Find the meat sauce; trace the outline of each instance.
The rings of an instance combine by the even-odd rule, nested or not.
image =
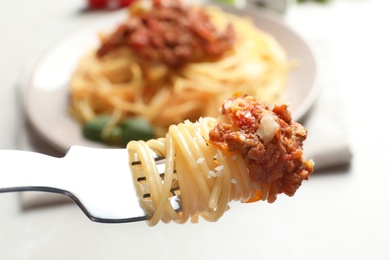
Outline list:
[[[265,104],[257,101],[251,96],[241,96],[237,95],[232,98],[227,100],[222,106],[221,110],[223,119],[210,131],[209,137],[211,142],[230,151],[236,152],[241,154],[247,163],[252,182],[269,186],[268,197],[268,202],[273,202],[276,198],[276,194],[284,193],[292,197],[301,184],[303,180],[307,180],[309,175],[313,172],[313,161],[304,159],[303,146],[303,142],[306,138],[307,134],[307,130],[300,124],[292,121],[291,113],[286,105],[275,106],[272,110]],[[263,195],[260,190],[249,202],[259,200]]]
[[[174,0],[166,1],[154,0],[151,8],[143,8],[140,3],[130,7],[130,15],[128,20],[117,27],[116,31],[107,37],[103,39],[100,47],[97,51],[97,56],[102,57],[113,50],[122,47],[128,47],[139,56],[145,59],[162,62],[168,66],[176,68],[190,62],[221,57],[225,52],[233,46],[235,35],[232,25],[228,25],[224,31],[218,31],[212,23],[206,13],[203,9],[181,3],[180,0]]]

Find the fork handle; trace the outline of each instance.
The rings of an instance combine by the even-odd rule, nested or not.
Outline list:
[[[0,150],[0,164],[3,170],[0,171],[0,192],[27,191],[29,190],[42,191],[61,192],[60,186],[62,177],[66,170],[63,164],[63,160],[60,158],[50,156],[38,153],[26,151],[12,150]]]

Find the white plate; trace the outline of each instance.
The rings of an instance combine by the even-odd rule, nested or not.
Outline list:
[[[100,19],[61,39],[45,53],[41,57],[35,65],[23,90],[23,100],[27,117],[34,129],[48,144],[59,151],[64,152],[72,145],[81,145],[97,147],[106,147],[105,145],[85,139],[82,135],[80,126],[67,112],[69,93],[69,80],[80,58],[98,44],[97,33],[111,30],[117,23],[125,18],[127,14],[123,10],[106,15]],[[287,52],[288,58],[299,60],[299,67],[288,77],[287,98],[295,120],[301,120],[314,102],[318,94],[317,73],[317,65],[312,50],[302,38],[284,23],[280,17],[256,8],[237,9],[230,7],[226,7],[227,11],[240,15],[251,16],[258,27],[274,36]]]

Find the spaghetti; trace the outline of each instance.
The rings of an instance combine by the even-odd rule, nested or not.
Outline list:
[[[166,137],[147,141],[130,141],[127,146],[130,162],[140,161],[140,164],[130,166],[136,180],[144,178],[145,182],[141,189],[140,194],[147,190],[150,195],[150,199],[140,198],[141,205],[150,217],[149,225],[156,225],[159,221],[168,222],[172,220],[178,223],[184,223],[190,219],[194,223],[201,217],[208,221],[217,221],[229,207],[229,201],[253,202],[260,200],[265,200],[271,203],[275,201],[278,194],[284,193],[292,197],[303,181],[313,172],[313,162],[304,158],[302,147],[307,133],[305,128],[298,123],[291,121],[291,116],[286,105],[276,106],[271,110],[266,104],[257,102],[252,96],[246,96],[235,95],[222,104],[222,114],[216,118],[206,117],[194,122],[187,121],[170,127]],[[178,194],[182,208],[181,212],[175,212],[169,202],[170,193],[173,186],[179,186]],[[164,180],[160,177],[153,154],[166,158]]]
[[[128,20],[119,26],[112,34],[103,36],[99,48],[82,58],[71,80],[71,102],[70,107],[72,115],[83,124],[101,115],[110,115],[112,119],[107,127],[113,127],[128,118],[142,117],[154,126],[156,137],[164,136],[170,125],[189,120],[194,121],[201,117],[215,117],[218,105],[237,91],[249,94],[269,104],[274,104],[282,99],[282,94],[284,90],[289,66],[284,50],[272,36],[255,27],[250,19],[227,13],[215,6],[202,7],[193,5],[186,5],[178,1],[162,1],[154,0],[151,7],[147,8],[140,1],[130,7]]]

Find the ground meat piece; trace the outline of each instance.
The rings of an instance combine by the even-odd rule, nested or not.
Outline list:
[[[235,39],[235,34],[232,26],[228,25],[224,31],[218,31],[212,23],[204,10],[190,5],[185,5],[178,0],[163,1],[153,0],[153,6],[149,11],[141,8],[135,4],[127,21],[118,26],[117,30],[102,41],[101,45],[97,51],[97,56],[102,57],[113,50],[124,47],[130,48],[135,54],[145,59],[162,62],[170,67],[176,68],[192,61],[197,61],[205,59],[214,59],[220,57],[228,50],[232,47]]]
[[[229,119],[230,123],[220,122],[210,131],[209,137],[211,142],[230,151],[236,152],[241,154],[247,163],[250,175],[253,182],[263,185],[269,185],[270,189],[268,197],[268,202],[273,202],[276,198],[276,194],[283,193],[293,196],[303,180],[306,180],[313,170],[313,162],[304,158],[303,148],[303,142],[306,138],[307,132],[305,128],[300,124],[292,121],[291,114],[286,105],[275,106],[272,110],[263,103],[259,103],[252,96],[241,96],[237,95],[225,102],[221,109],[223,115]]]

